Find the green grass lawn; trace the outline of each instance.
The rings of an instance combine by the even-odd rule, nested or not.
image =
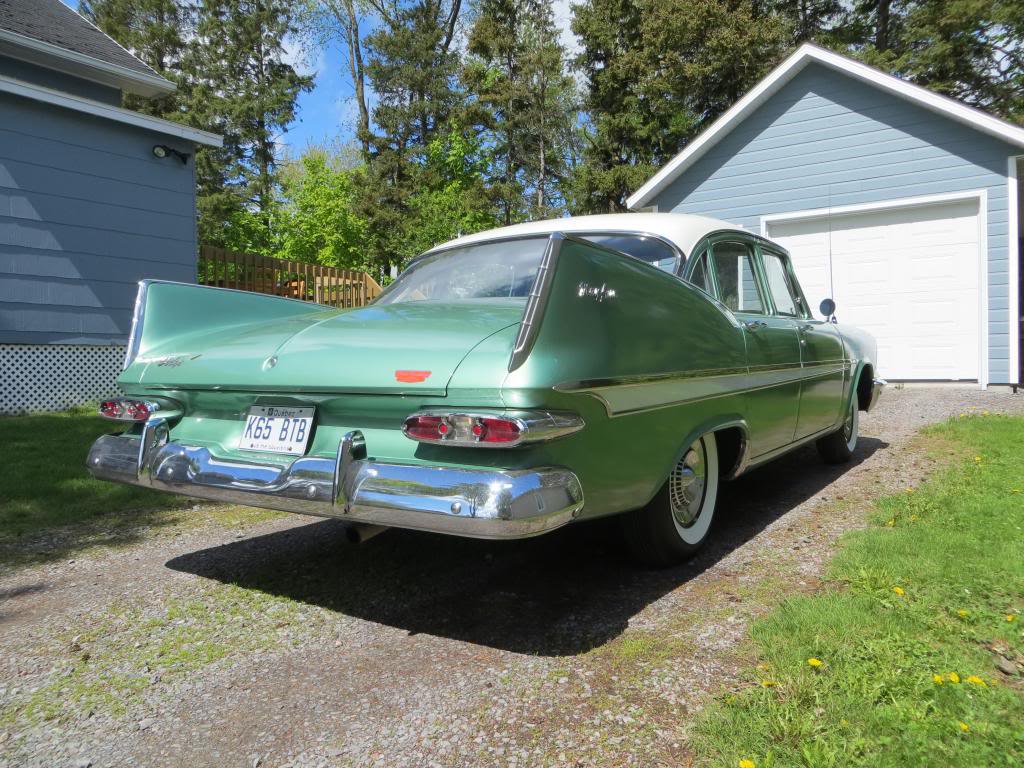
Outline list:
[[[694,750],[709,765],[735,766],[1004,766],[1024,764],[1024,680],[998,670],[1000,659],[1024,660],[1024,419],[998,416],[965,417],[927,430],[924,436],[937,452],[955,455],[953,465],[923,486],[879,501],[870,528],[846,536],[830,568],[831,585],[824,593],[791,599],[752,627],[752,637],[760,664],[751,671],[751,686],[710,708],[695,727]]]
[[[97,416],[95,407],[80,407],[63,413],[0,417],[0,441],[6,466],[0,476],[0,562],[9,564],[61,557],[95,546],[128,544],[157,527],[211,523],[228,527],[243,527],[284,514],[275,511],[236,506],[211,504],[154,490],[92,479],[84,465],[90,445],[101,434],[123,431],[118,425]]]
[[[5,468],[0,475],[0,537],[9,538],[126,511],[142,512],[183,505],[182,498],[146,489],[95,480],[85,470],[85,460],[91,443],[102,434],[120,431],[116,425],[95,415],[95,407],[83,407],[62,413],[30,415],[0,418],[0,443],[3,447]]]

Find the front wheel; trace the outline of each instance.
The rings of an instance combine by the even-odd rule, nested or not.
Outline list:
[[[859,403],[855,394],[851,399],[851,406],[842,426],[839,430],[819,439],[816,444],[819,453],[825,462],[831,464],[839,464],[848,462],[851,458],[857,445],[859,429]]]
[[[663,567],[680,563],[694,554],[706,541],[713,520],[719,484],[718,454],[714,435],[710,433],[699,438],[691,444],[673,470],[663,487],[646,507],[624,514],[621,519],[624,538],[631,553],[639,560],[649,565]]]

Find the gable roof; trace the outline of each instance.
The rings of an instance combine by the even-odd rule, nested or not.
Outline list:
[[[862,81],[932,111],[1015,145],[1024,147],[1024,128],[1018,126],[849,58],[810,44],[804,44],[799,48],[692,141],[677,155],[627,199],[627,208],[634,209],[644,207],[735,127],[769,99],[809,64],[818,63],[840,73]]]
[[[0,0],[0,54],[6,55],[144,96],[151,96],[172,92],[175,88],[174,84],[165,79],[83,17],[59,0]]]

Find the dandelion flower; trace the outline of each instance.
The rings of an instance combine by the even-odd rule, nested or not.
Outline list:
[[[918,515],[914,514],[913,514],[909,517],[910,521],[915,522],[919,519]]]
[[[911,494],[915,492],[915,488],[912,486],[911,486],[906,489],[906,493]]]
[[[902,587],[898,586],[893,586],[892,591],[899,596],[903,596],[905,594],[905,590]]]
[[[970,731],[970,727],[967,723],[963,722],[959,722],[959,727],[962,732],[967,733]]]
[[[957,672],[950,672],[947,677],[948,677],[949,681],[955,684],[960,684],[961,680]]]
[[[774,687],[778,685],[778,681],[766,679],[761,681],[761,686],[767,688]]]
[[[990,415],[989,411],[987,410],[983,410],[982,413],[982,415],[986,416]]]
[[[980,463],[982,461],[982,457],[980,456],[976,456],[975,455],[974,460],[976,463]]]
[[[966,678],[966,683],[976,685],[983,687],[987,687],[987,685],[983,679],[976,675],[971,675]]]
[[[885,525],[888,527],[894,527],[895,523],[895,519],[891,519],[887,521]]]
[[[1006,614],[1005,618],[1007,622],[1012,622],[1016,620],[1017,616],[1014,614]]]
[[[754,761],[749,759],[741,759],[738,764],[738,768],[756,768],[756,765]]]
[[[807,660],[807,662],[811,667],[815,668],[819,668],[824,664],[820,659],[812,657]]]
[[[943,677],[939,674],[933,674],[932,678],[934,683],[938,685],[943,685],[944,681]]]
[[[956,611],[959,617],[965,618],[969,616],[969,611],[968,611],[964,609],[960,609]]]

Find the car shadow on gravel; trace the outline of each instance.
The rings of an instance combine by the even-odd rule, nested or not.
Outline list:
[[[647,571],[628,561],[617,544],[615,520],[570,526],[531,540],[491,542],[393,529],[357,547],[346,543],[342,523],[330,519],[182,555],[166,563],[172,569],[320,606],[326,609],[405,630],[412,634],[425,633],[520,653],[554,656],[582,653],[616,638],[640,610],[710,567],[738,547],[888,444],[874,438],[862,438],[852,462],[841,466],[823,465],[813,448],[799,450],[722,487],[714,536],[698,556],[677,568]]]

